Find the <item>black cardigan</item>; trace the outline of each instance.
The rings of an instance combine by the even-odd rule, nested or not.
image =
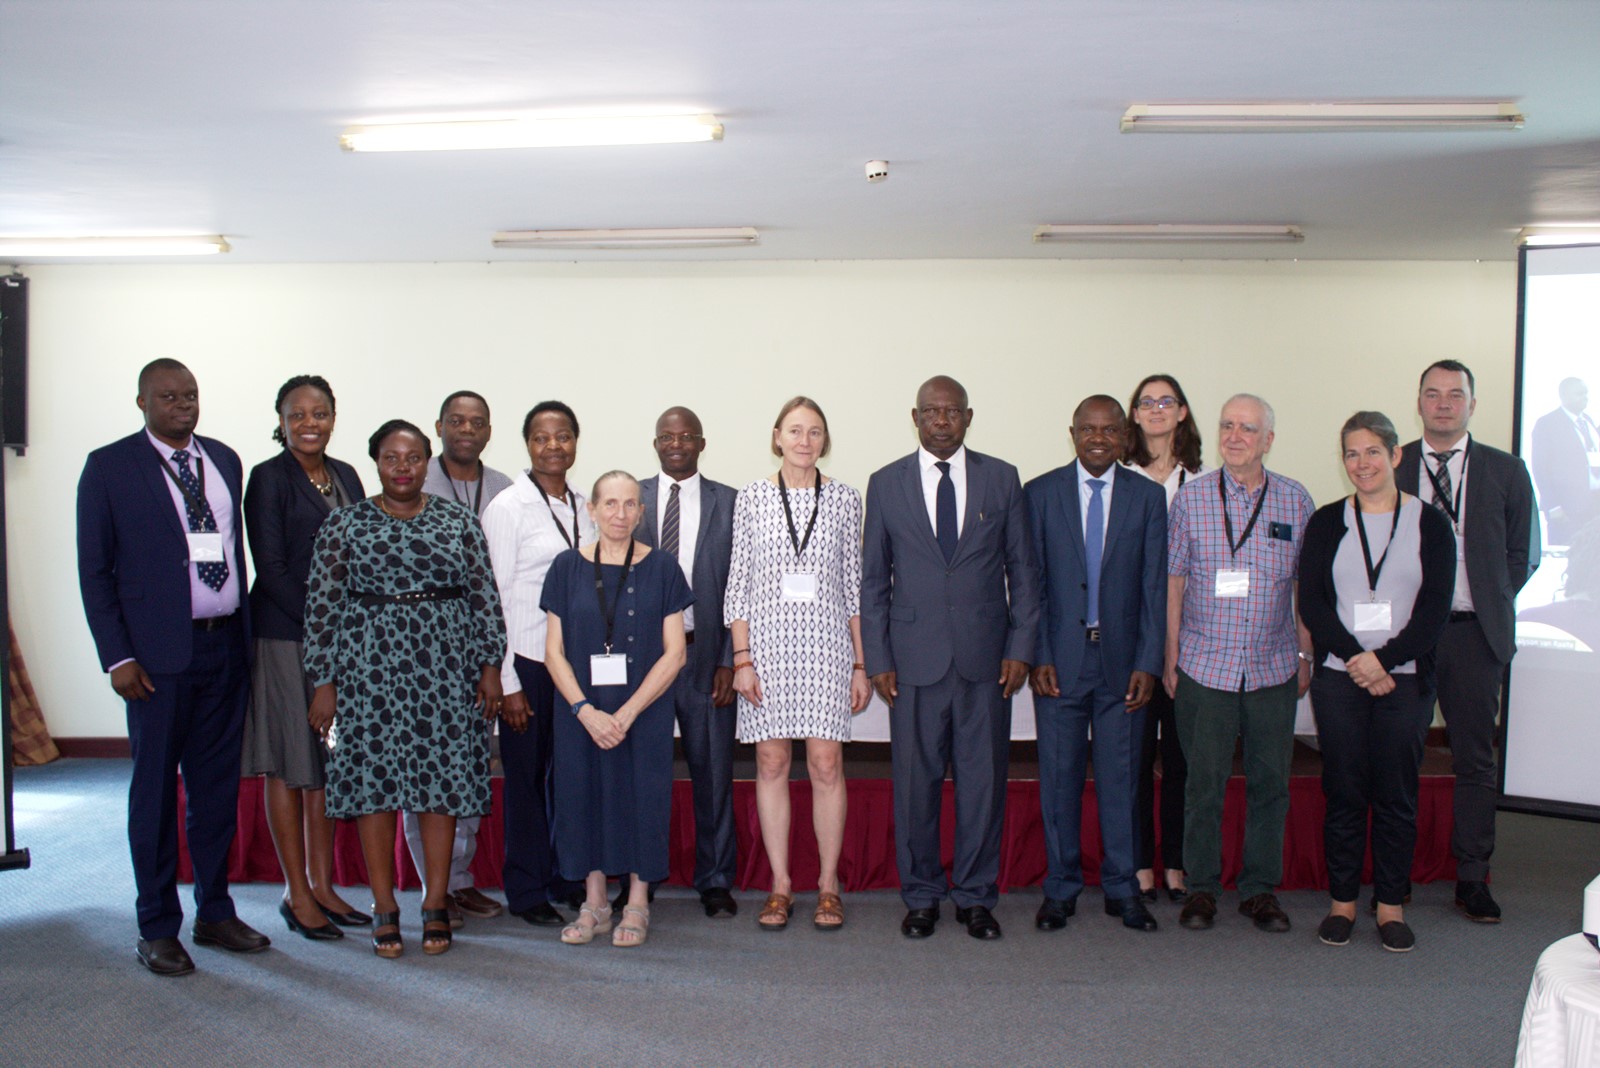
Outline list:
[[[1435,647],[1449,616],[1453,595],[1456,565],[1456,545],[1449,521],[1434,507],[1423,504],[1420,519],[1422,581],[1406,627],[1373,652],[1386,671],[1409,661],[1415,661],[1419,679],[1429,683],[1433,674]],[[1347,497],[1318,508],[1308,523],[1300,554],[1298,598],[1301,618],[1313,638],[1316,671],[1321,671],[1328,653],[1348,662],[1365,650],[1339,618],[1333,572],[1334,559],[1348,529],[1343,518]]]
[[[255,637],[304,641],[303,619],[314,539],[329,510],[295,457],[287,450],[253,468],[245,489],[243,505],[255,577],[248,597]],[[357,470],[345,462],[325,456],[325,464],[330,476],[339,480],[351,502],[359,502],[365,495]]]

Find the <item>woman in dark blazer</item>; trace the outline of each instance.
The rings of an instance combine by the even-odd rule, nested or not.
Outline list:
[[[1402,453],[1393,423],[1380,412],[1354,414],[1341,430],[1342,461],[1356,493],[1318,509],[1307,526],[1299,566],[1299,608],[1315,647],[1311,694],[1321,747],[1326,808],[1324,834],[1331,906],[1317,933],[1322,943],[1347,945],[1354,924],[1369,823],[1379,939],[1386,950],[1405,953],[1416,941],[1402,914],[1415,845],[1418,770],[1434,704],[1434,650],[1448,617],[1455,579],[1456,549],[1451,526],[1440,511],[1397,489],[1395,474]]]
[[[272,434],[285,450],[251,470],[243,501],[255,578],[249,596],[255,648],[250,701],[246,719],[242,775],[266,775],[266,813],[288,892],[279,910],[290,930],[312,940],[342,938],[341,926],[358,926],[371,921],[338,896],[332,881],[333,823],[324,816],[326,750],[307,718],[312,688],[302,667],[303,621],[314,538],[331,509],[363,499],[362,482],[352,466],[325,455],[335,422],[335,403],[331,388],[321,376],[299,375],[288,380],[279,391],[275,406],[279,423]]]

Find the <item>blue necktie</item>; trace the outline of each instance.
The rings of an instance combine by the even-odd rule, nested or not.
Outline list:
[[[190,454],[186,449],[174,450],[172,458],[176,465],[178,478],[188,492],[185,496],[185,509],[190,533],[210,533],[218,530],[214,515],[209,502],[204,496],[199,482],[189,464]],[[228,564],[224,562],[196,562],[198,576],[205,585],[216,591],[220,591],[225,583],[229,574]],[[203,511],[197,511],[192,501],[198,501],[203,507]]]
[[[1106,482],[1100,479],[1092,479],[1087,482],[1093,491],[1088,509],[1085,536],[1088,596],[1088,606],[1087,623],[1091,626],[1098,626],[1100,621],[1099,593],[1098,589],[1104,542],[1104,502],[1102,494]]]
[[[936,539],[947,564],[952,561],[957,547],[957,514],[955,488],[950,475],[950,462],[939,461],[934,465],[940,470],[940,480],[937,487],[935,512],[936,524]]]

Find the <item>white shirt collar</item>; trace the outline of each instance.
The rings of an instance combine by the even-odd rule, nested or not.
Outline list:
[[[156,437],[147,427],[146,435],[151,444],[158,450],[164,459],[170,462],[177,449]],[[195,435],[191,434],[189,441],[184,447],[191,455],[204,455],[204,451],[200,448],[198,439]]]
[[[925,473],[933,468],[935,464],[942,461],[924,447],[919,444],[918,455],[920,469]],[[964,474],[966,455],[965,445],[961,445],[949,459],[952,472],[959,470]]]
[[[1470,438],[1470,432],[1464,434],[1446,449],[1435,449],[1428,443],[1426,438],[1422,438],[1422,447],[1424,452],[1431,454],[1436,454],[1451,450],[1455,450],[1458,456],[1465,451]]]
[[[1109,489],[1114,476],[1116,465],[1113,465],[1099,475],[1091,475],[1080,461],[1075,461],[1080,487],[1086,486],[1091,479],[1101,479],[1105,484],[1105,489]]]
[[[697,470],[693,475],[681,480],[676,480],[663,471],[659,473],[659,490],[665,494],[675,482],[680,488],[680,499],[685,496],[698,494],[702,481],[701,473]]]

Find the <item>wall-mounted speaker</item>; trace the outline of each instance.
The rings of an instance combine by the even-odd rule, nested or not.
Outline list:
[[[14,448],[20,456],[28,443],[27,375],[28,353],[28,279],[20,275],[0,276],[0,445]]]

